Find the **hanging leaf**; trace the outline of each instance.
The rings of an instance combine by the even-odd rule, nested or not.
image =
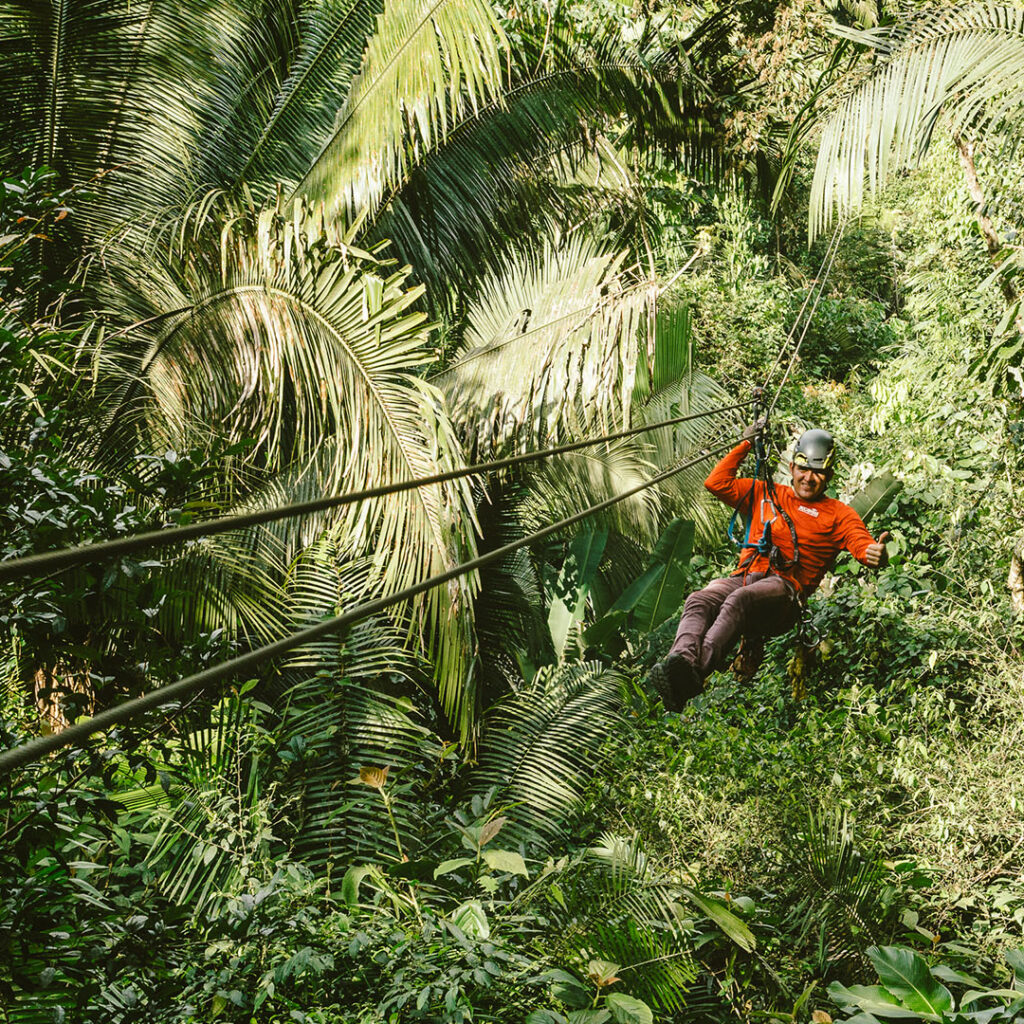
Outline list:
[[[553,587],[554,594],[549,611],[548,622],[556,654],[561,658],[572,626],[583,620],[590,591],[608,539],[608,531],[601,529],[582,531],[573,541]]]
[[[606,1004],[617,1024],[653,1024],[653,1013],[650,1007],[642,1001],[626,994],[620,993],[609,993],[606,999]]]
[[[364,865],[350,867],[343,878],[341,888],[342,898],[348,907],[358,904],[359,888],[364,878],[373,872],[373,867]]]
[[[910,950],[901,947],[885,946],[868,948],[867,954],[878,972],[882,984],[908,1008],[924,1015],[940,1016],[954,1007],[951,992],[932,976],[924,960]]]
[[[499,817],[486,822],[481,828],[477,845],[481,848],[494,839],[506,823],[508,819],[505,817]]]
[[[657,568],[657,573],[651,577],[633,610],[633,617],[637,628],[645,632],[650,632],[677,612],[685,594],[687,582],[687,568],[692,554],[695,530],[693,521],[677,519],[671,522],[659,539],[651,556],[652,570]]]

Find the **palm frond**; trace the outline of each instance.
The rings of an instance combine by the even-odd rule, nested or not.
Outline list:
[[[414,373],[431,359],[424,314],[409,310],[421,291],[404,289],[405,273],[389,273],[385,263],[351,247],[348,236],[331,243],[315,218],[282,223],[275,209],[264,212],[254,237],[243,226],[226,229],[217,277],[211,280],[209,269],[192,264],[188,307],[153,335],[143,367],[149,395],[143,432],[175,439],[203,438],[210,432],[256,443],[248,458],[254,470],[279,480],[258,502],[280,499],[290,482],[294,493],[360,489],[435,473],[461,464],[461,453],[436,390]],[[348,507],[336,521],[357,554],[373,551],[377,554],[378,592],[391,592],[451,567],[474,553],[472,500],[468,482],[426,488]],[[436,658],[438,683],[447,713],[468,730],[463,688],[471,631],[472,578],[465,578],[418,600],[415,630]]]
[[[356,624],[345,637],[322,640],[293,653],[285,667],[289,677],[301,679],[280,699],[283,709],[277,744],[294,759],[295,770],[282,783],[282,799],[293,808],[289,813],[290,842],[297,855],[317,868],[380,856],[380,851],[393,848],[389,826],[376,791],[348,784],[362,767],[389,767],[400,780],[408,772],[411,786],[426,785],[426,777],[415,768],[439,757],[441,747],[436,737],[413,717],[406,692],[410,681],[428,675],[429,667],[409,644],[407,622],[379,617]],[[372,560],[341,565],[334,545],[324,544],[309,551],[295,567],[290,582],[296,625],[332,614],[346,595],[363,593],[373,584]],[[408,839],[421,835],[416,801],[397,800],[394,809],[401,833]]]
[[[675,62],[648,46],[628,44],[614,31],[583,41],[560,9],[554,9],[552,24],[539,27],[536,52],[530,46],[530,26],[522,27],[525,47],[513,56],[510,87],[497,99],[454,126],[444,146],[425,154],[386,198],[372,228],[372,237],[388,237],[430,287],[434,302],[471,284],[483,270],[494,271],[509,254],[506,238],[541,237],[555,223],[563,229],[594,215],[594,195],[577,184],[599,167],[604,180],[624,181],[626,169],[612,153],[617,146],[639,158],[658,149],[702,179],[722,174],[721,132],[707,112],[706,87],[687,62]],[[612,201],[615,207],[625,200],[626,193]]]
[[[195,142],[197,184],[213,184],[235,191],[244,181],[260,200],[266,200],[277,182],[294,183],[301,179],[328,139],[339,110],[350,88],[382,5],[381,0],[318,0],[297,4],[289,0],[279,0],[252,14],[221,60],[215,87],[222,102],[207,108],[205,125]]]
[[[549,244],[507,264],[503,272],[482,283],[467,314],[463,348],[445,370],[430,379],[446,393],[453,419],[472,448],[493,449],[517,440],[542,441],[581,414],[585,423],[610,423],[619,408],[627,419],[636,363],[636,334],[657,285],[633,281],[623,266],[624,255],[605,252],[592,239],[581,233],[556,248]]]
[[[473,775],[473,788],[481,793],[495,789],[497,801],[510,806],[508,830],[529,838],[555,839],[564,833],[567,819],[601,758],[604,739],[625,727],[622,715],[622,677],[595,662],[540,668],[532,683],[494,707],[485,720],[480,746],[479,765]]]
[[[489,707],[521,686],[523,680],[532,678],[534,666],[552,660],[539,574],[529,551],[521,548],[480,570],[480,585],[475,602],[474,619],[477,633],[480,686],[478,692],[482,707]],[[518,513],[520,486],[496,482],[488,487],[487,500],[477,509],[482,539],[481,548],[495,548],[523,536],[523,524]]]
[[[586,915],[589,920],[585,942],[600,952],[601,957],[618,963],[631,992],[657,1007],[669,1011],[683,1009],[688,987],[695,979],[697,972],[679,906],[680,890],[672,880],[659,872],[635,839],[606,833],[589,852],[591,862],[597,869],[595,899]]]
[[[804,858],[795,872],[802,898],[793,906],[788,922],[802,941],[814,941],[822,958],[821,968],[835,973],[855,970],[868,946],[879,941],[890,912],[893,894],[885,881],[885,869],[878,859],[864,855],[855,844],[852,829],[845,811],[838,809],[817,811],[809,808],[807,827],[801,849]]]
[[[161,608],[155,620],[168,639],[197,631],[225,630],[228,635],[242,642],[257,645],[279,639],[283,634],[286,621],[282,583],[284,564],[279,546],[269,540],[264,531],[250,534],[226,535],[194,541],[160,570],[161,585],[170,597]]]
[[[146,861],[158,872],[161,889],[170,899],[188,907],[198,918],[239,889],[245,873],[258,875],[269,862],[262,774],[258,769],[256,722],[259,714],[252,703],[233,696],[212,707],[204,727],[182,734],[180,746],[184,761],[177,772],[178,780],[170,799],[141,814],[158,824]]]
[[[657,469],[650,459],[648,447],[634,437],[592,447],[547,460],[540,468],[528,475],[529,488],[519,507],[520,519],[526,532],[538,529],[545,524],[574,514],[582,509],[615,496],[638,485],[655,474]],[[656,539],[662,509],[659,490],[648,488],[590,518],[588,523],[604,525],[621,535],[634,537],[641,545]]]
[[[926,151],[939,114],[945,111],[955,132],[970,124],[979,129],[1003,125],[1016,137],[1015,115],[1024,101],[1021,70],[1024,65],[1024,9],[981,4],[939,10],[905,21],[887,33],[861,34],[858,38],[873,45],[885,44],[889,50],[869,76],[849,94],[823,124],[810,200],[809,229],[812,238],[827,228],[836,210],[841,216],[862,206],[866,189],[875,192],[894,169],[910,165]]]
[[[430,150],[437,146],[447,133],[450,118],[460,116],[465,109],[476,109],[499,93],[506,39],[490,6],[480,0],[401,0],[385,6],[333,132],[297,188],[297,193],[335,198],[351,211],[376,206],[385,188],[406,174],[410,150]]]
[[[426,154],[388,196],[370,226],[372,238],[391,238],[400,257],[411,263],[439,301],[453,288],[466,288],[485,271],[498,272],[511,255],[502,236],[537,240],[550,232],[550,223],[576,224],[589,211],[591,199],[560,186],[593,162],[600,125],[620,114],[624,104],[643,91],[633,67],[569,66],[515,84],[496,101],[454,126],[444,146]]]

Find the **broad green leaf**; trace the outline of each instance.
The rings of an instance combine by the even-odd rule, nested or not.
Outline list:
[[[650,1007],[640,1000],[628,995],[620,993],[610,993],[606,998],[606,1004],[617,1024],[653,1024],[653,1013]]]
[[[444,861],[435,869],[434,874],[435,879],[451,873],[463,867],[469,866],[475,863],[474,858],[458,858]]]
[[[567,972],[559,970],[554,970],[544,973],[543,978],[552,982],[551,991],[552,996],[570,1009],[582,1009],[591,1005],[592,999],[592,992],[583,983]]]
[[[597,1009],[587,1009],[577,1010],[569,1014],[569,1024],[604,1024],[611,1019],[611,1012],[604,1008]]]
[[[922,1015],[908,1009],[889,992],[880,986],[864,986],[858,985],[847,987],[838,982],[834,982],[829,985],[829,996],[840,1006],[855,1006],[869,1013],[884,1017],[905,1019],[918,1018]]]
[[[950,991],[932,976],[924,960],[907,948],[887,946],[869,948],[868,955],[874,965],[885,988],[904,1003],[908,1008],[919,1013],[939,1017],[953,1008],[953,1000]]]
[[[562,1015],[550,1010],[544,1009],[539,1009],[530,1013],[526,1019],[525,1024],[567,1024],[567,1018]]]
[[[951,983],[967,985],[977,989],[982,987],[981,983],[969,975],[951,968],[944,964],[940,964],[930,969],[933,976],[940,980]]]
[[[676,613],[684,597],[687,580],[686,568],[692,555],[695,527],[693,521],[676,519],[671,522],[657,542],[651,558],[660,571],[637,602],[633,612],[634,621],[640,630],[651,631]]]
[[[1017,990],[1013,989],[988,989],[984,990],[972,991],[965,993],[961,1001],[961,1007],[965,1008],[981,999],[990,997],[1003,1000],[1018,1001],[1024,998],[1024,994]]]
[[[611,657],[615,657],[621,652],[624,642],[621,637],[619,631],[626,621],[628,616],[626,611],[612,610],[597,620],[583,632],[584,645],[588,648],[598,648]]]
[[[485,911],[478,900],[470,900],[458,907],[452,915],[452,920],[458,928],[468,936],[481,939],[487,939],[490,935],[490,927]]]
[[[748,952],[753,951],[756,947],[756,940],[753,934],[744,922],[718,901],[704,896],[692,890],[684,890],[691,901],[699,907],[705,915],[715,922],[725,935],[744,950]]]
[[[903,482],[895,478],[891,472],[888,471],[874,478],[859,492],[851,499],[850,504],[866,525],[874,516],[885,511],[903,486]]]
[[[657,564],[648,569],[637,579],[626,588],[610,609],[609,614],[632,611],[638,602],[649,589],[657,582],[664,570],[664,566]]]
[[[372,867],[364,865],[350,867],[343,877],[341,891],[343,899],[347,905],[352,906],[358,902],[359,890],[362,880],[373,871]]]
[[[485,850],[482,855],[484,860],[492,870],[520,875],[528,877],[529,873],[522,857],[518,852],[497,849],[495,850]]]
[[[617,980],[617,974],[620,969],[620,964],[601,959],[591,959],[588,964],[587,973],[590,980],[598,985],[605,986]]]
[[[564,970],[555,968],[545,971],[540,975],[538,980],[544,982],[556,982],[571,985],[586,991],[586,985],[574,975]]]

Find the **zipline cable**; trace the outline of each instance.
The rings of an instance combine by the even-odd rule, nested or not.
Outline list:
[[[812,296],[817,292],[813,307],[803,327],[800,339],[802,341],[822,295],[840,240],[841,232],[846,222],[839,220],[820,263],[818,274],[812,286],[808,291],[788,333],[780,347],[775,359],[762,385],[762,390],[767,390],[771,380],[782,361],[786,350],[793,340],[798,327]]]
[[[815,302],[808,314],[798,345],[802,342],[823,294],[830,270],[839,248],[840,238],[844,221],[836,223],[836,228],[822,256],[817,275],[795,317],[791,328],[787,332],[765,377],[764,382],[758,390],[762,394],[766,391],[782,361],[786,350],[792,342],[813,294]]]
[[[35,739],[0,754],[0,772],[11,770],[36,760],[62,747],[86,740],[93,733],[100,732],[150,710],[209,687],[228,678],[249,671],[264,662],[309,642],[339,631],[365,618],[491,563],[525,546],[575,524],[734,446],[732,441],[712,450],[702,449],[699,455],[671,468],[640,484],[528,535],[395,593],[363,603],[345,613],[171,684],[156,689],[53,734]]]
[[[181,526],[158,529],[135,535],[11,559],[0,563],[0,582],[27,575],[49,573],[75,565],[117,557],[149,548],[261,525],[289,517],[305,515],[379,497],[528,463],[658,429],[747,407],[756,401],[753,399],[703,412],[687,414],[593,438],[435,474],[427,477],[394,483],[354,492],[266,509],[258,512],[222,517]]]
[[[821,286],[805,322],[782,379],[775,389],[774,395],[765,414],[769,417],[774,410],[783,389],[794,367],[810,324],[824,291],[824,287],[830,273],[839,248],[838,243],[840,231],[845,227],[845,221],[839,220],[832,240],[837,243],[831,247],[831,251],[821,279]]]

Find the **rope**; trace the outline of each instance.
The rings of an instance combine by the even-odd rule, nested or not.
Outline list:
[[[345,613],[297,632],[289,636],[123,703],[57,733],[35,739],[0,754],[0,771],[9,771],[38,759],[64,746],[83,742],[92,734],[122,723],[138,715],[207,688],[230,677],[249,671],[269,659],[276,657],[304,644],[339,631],[374,614],[500,559],[518,549],[557,532],[663,481],[704,460],[732,448],[733,442],[710,450],[703,449],[700,454],[628,490],[526,536],[390,595],[365,602]]]
[[[222,517],[188,525],[159,529],[131,536],[11,559],[0,563],[0,582],[26,575],[48,573],[74,565],[116,557],[152,547],[243,529],[284,519],[340,507],[344,505],[536,461],[555,455],[571,452],[604,442],[617,440],[673,425],[747,407],[756,401],[751,400],[702,412],[688,414],[597,437],[520,455],[482,463],[425,477],[251,513]]]

